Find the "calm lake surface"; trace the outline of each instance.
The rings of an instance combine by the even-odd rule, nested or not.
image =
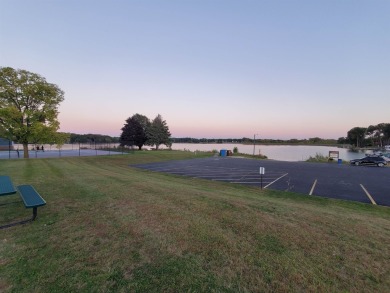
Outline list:
[[[329,151],[339,151],[339,158],[346,161],[363,157],[366,152],[352,152],[348,149],[324,146],[303,146],[281,145],[255,145],[255,154],[261,154],[266,156],[270,159],[285,161],[306,161],[310,156],[314,157],[318,154],[325,156],[329,156]],[[171,148],[175,150],[204,151],[220,150],[222,149],[231,150],[235,147],[237,147],[240,153],[253,154],[254,148],[254,145],[233,144],[198,144],[178,143],[174,143]]]
[[[284,161],[306,161],[310,156],[314,157],[318,154],[325,156],[329,156],[329,151],[339,151],[339,158],[344,161],[348,161],[353,159],[362,158],[369,151],[361,152],[352,152],[348,149],[342,148],[322,146],[310,146],[276,145],[255,145],[255,154],[261,154],[266,156],[270,159]],[[222,149],[231,150],[235,147],[237,147],[240,153],[253,154],[254,149],[254,145],[246,145],[237,143],[221,144],[208,144],[174,143],[171,149],[178,150],[201,151],[210,151],[217,150],[218,152]],[[86,144],[82,145],[76,144],[66,144],[61,147],[61,150],[77,150],[84,147],[87,148],[94,149],[95,145]],[[59,151],[54,145],[45,145],[44,146],[45,151]],[[114,143],[110,144],[96,146],[99,148],[106,146],[107,147],[117,147],[118,144]],[[23,146],[19,144],[14,144],[14,149],[22,150]],[[150,149],[147,145],[144,149]],[[161,148],[166,148],[162,144]],[[33,148],[33,145],[28,148]]]

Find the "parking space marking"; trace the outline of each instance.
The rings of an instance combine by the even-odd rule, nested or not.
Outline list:
[[[273,181],[264,187],[264,189],[265,189],[271,185],[279,180],[289,174],[287,173],[285,173],[285,174]]]
[[[390,191],[389,187],[387,183],[390,169],[386,168],[371,168],[368,175],[371,181],[378,187],[368,186],[367,189],[361,184],[362,178],[358,168],[353,167],[349,169],[345,166],[324,165],[308,164],[304,165],[300,162],[274,162],[270,160],[261,162],[267,171],[263,178],[263,188],[287,191],[292,191],[303,194],[307,194],[346,200],[354,200],[371,204],[390,206],[390,199],[387,195]],[[129,165],[154,172],[161,172],[173,174],[177,176],[183,175],[192,178],[199,178],[228,183],[248,185],[255,187],[260,186],[261,182],[261,178],[259,174],[259,162],[245,159],[237,159],[235,164],[234,160],[224,159],[211,159],[153,163],[136,165]]]
[[[316,178],[311,189],[309,193],[309,195],[312,195],[315,187],[317,183],[317,179]]]
[[[372,204],[377,205],[375,201],[369,193],[361,183],[360,185],[361,187],[366,194],[367,196],[370,200]]]

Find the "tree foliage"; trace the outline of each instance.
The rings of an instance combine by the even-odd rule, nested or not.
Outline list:
[[[119,140],[121,146],[131,146],[136,145],[141,151],[142,146],[145,145],[148,139],[147,136],[147,129],[150,125],[150,120],[145,116],[140,114],[136,114],[127,119],[125,124],[122,129],[122,133]]]
[[[163,144],[170,147],[172,143],[170,139],[171,133],[170,135],[169,128],[165,120],[163,120],[162,116],[159,114],[154,118],[152,122],[145,116],[140,114],[135,114],[127,119],[125,124],[122,128],[122,133],[119,139],[121,146],[132,146],[136,145],[140,149],[145,145],[155,146],[157,150],[161,144]]]
[[[147,140],[148,145],[155,146],[156,150],[158,150],[159,146],[162,144],[167,145],[165,146],[169,147],[173,144],[172,143],[170,139],[171,134],[167,125],[166,121],[164,120],[160,114],[158,114],[153,120],[147,130],[147,132],[148,142]]]
[[[0,131],[8,138],[23,144],[24,152],[24,157],[28,159],[28,143],[63,143],[64,137],[56,134],[59,127],[59,121],[57,120],[59,103],[63,101],[64,97],[64,93],[57,85],[49,83],[40,75],[25,70],[15,69],[8,67],[0,67]]]
[[[348,140],[357,147],[360,147],[364,139],[367,128],[361,127],[355,127],[348,131],[347,136]]]
[[[376,125],[371,125],[366,128],[364,127],[355,127],[348,131],[347,136],[347,141],[351,144],[357,147],[382,147],[387,144],[390,144],[390,123],[380,123]]]

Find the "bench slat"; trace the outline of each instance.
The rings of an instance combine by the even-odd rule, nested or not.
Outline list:
[[[0,195],[8,195],[16,193],[17,190],[15,188],[9,176],[0,176]]]
[[[17,187],[24,202],[26,208],[33,208],[45,205],[47,203],[46,202],[31,185],[21,185]]]

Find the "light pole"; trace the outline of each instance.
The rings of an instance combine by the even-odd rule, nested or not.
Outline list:
[[[254,141],[253,153],[253,157],[255,154],[255,139],[256,135],[257,135],[259,134],[254,134],[254,138],[253,143]]]

